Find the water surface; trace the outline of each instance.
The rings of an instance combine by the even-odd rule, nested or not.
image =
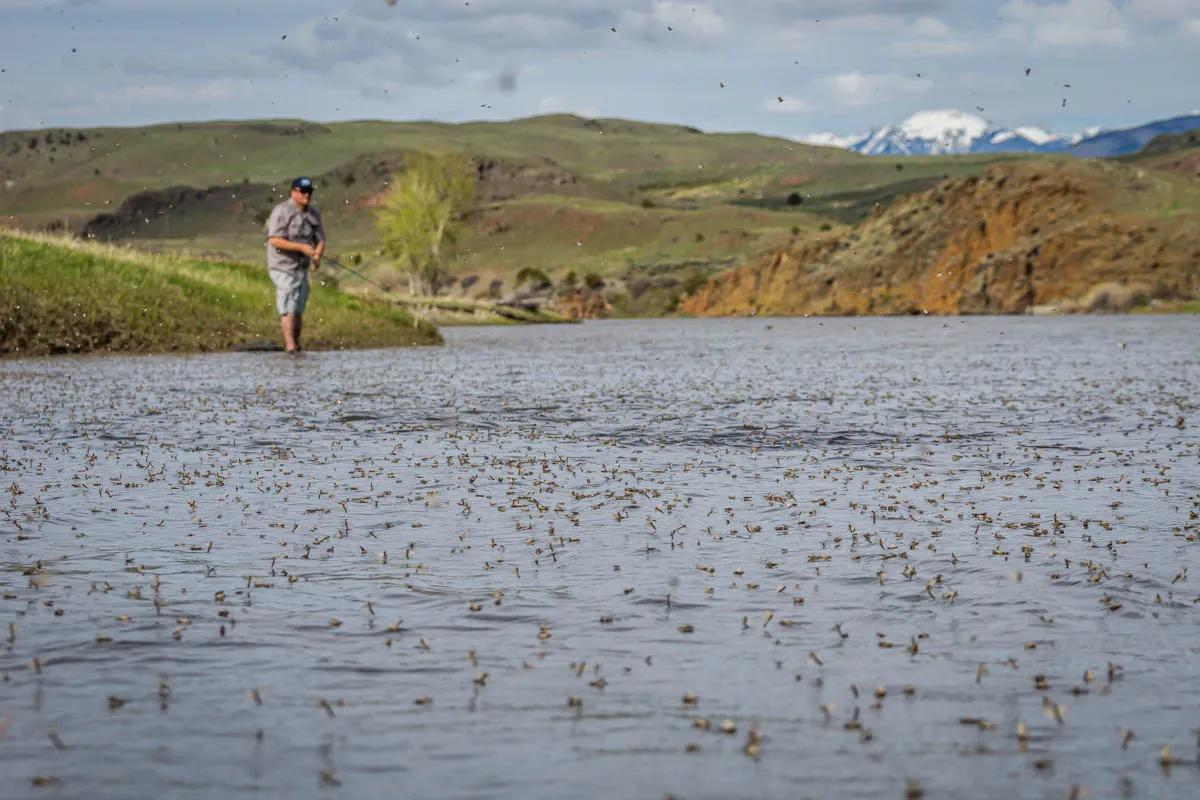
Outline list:
[[[1200,500],[1200,325],[1191,317],[604,322],[571,327],[451,329],[445,348],[339,353],[73,358],[0,364],[0,485],[0,624],[0,771],[6,796],[85,797],[878,797],[1197,797],[1200,690],[1200,575],[1195,568]],[[1163,746],[1182,763],[1160,767]]]

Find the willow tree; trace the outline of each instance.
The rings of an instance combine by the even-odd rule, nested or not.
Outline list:
[[[463,217],[473,203],[476,183],[469,160],[459,154],[446,152],[411,152],[405,157],[404,171],[395,178],[376,213],[376,225],[384,251],[408,274],[411,294],[421,296],[434,295],[445,273],[445,264],[453,254],[458,241]]]

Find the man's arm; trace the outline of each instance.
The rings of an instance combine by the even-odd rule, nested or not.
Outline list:
[[[267,222],[266,229],[267,241],[269,245],[281,251],[290,252],[295,252],[312,257],[312,247],[300,242],[293,242],[285,237],[288,229],[286,207],[282,204],[272,210]]]
[[[319,213],[314,208],[313,212],[316,219],[315,234],[318,240],[311,257],[312,268],[316,270],[319,266],[325,247],[326,241],[325,230]]]
[[[294,242],[282,237],[270,237],[267,242],[276,249],[284,251],[297,252],[310,257],[314,256],[315,248],[304,243]],[[323,239],[318,246],[323,247]]]

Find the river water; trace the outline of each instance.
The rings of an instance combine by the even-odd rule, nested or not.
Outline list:
[[[7,797],[684,797],[1200,797],[1200,542],[1200,323],[1193,317],[667,321],[449,330],[444,348],[338,353],[72,358],[0,363],[0,485],[0,795]]]

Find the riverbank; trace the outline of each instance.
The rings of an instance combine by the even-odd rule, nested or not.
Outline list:
[[[362,289],[346,288],[347,292],[357,296],[388,303],[416,314],[440,327],[451,326],[532,324],[566,324],[579,323],[579,319],[568,317],[537,304],[526,306],[458,297],[430,296],[420,296],[401,294],[388,294],[373,288],[367,287]]]
[[[245,264],[151,254],[63,237],[0,232],[0,356],[28,356],[96,352],[174,352],[231,350],[278,339],[278,321],[273,308],[273,288],[265,269]],[[314,280],[305,323],[305,346],[312,350],[390,347],[439,344],[442,338],[432,323],[404,309],[342,292]]]

